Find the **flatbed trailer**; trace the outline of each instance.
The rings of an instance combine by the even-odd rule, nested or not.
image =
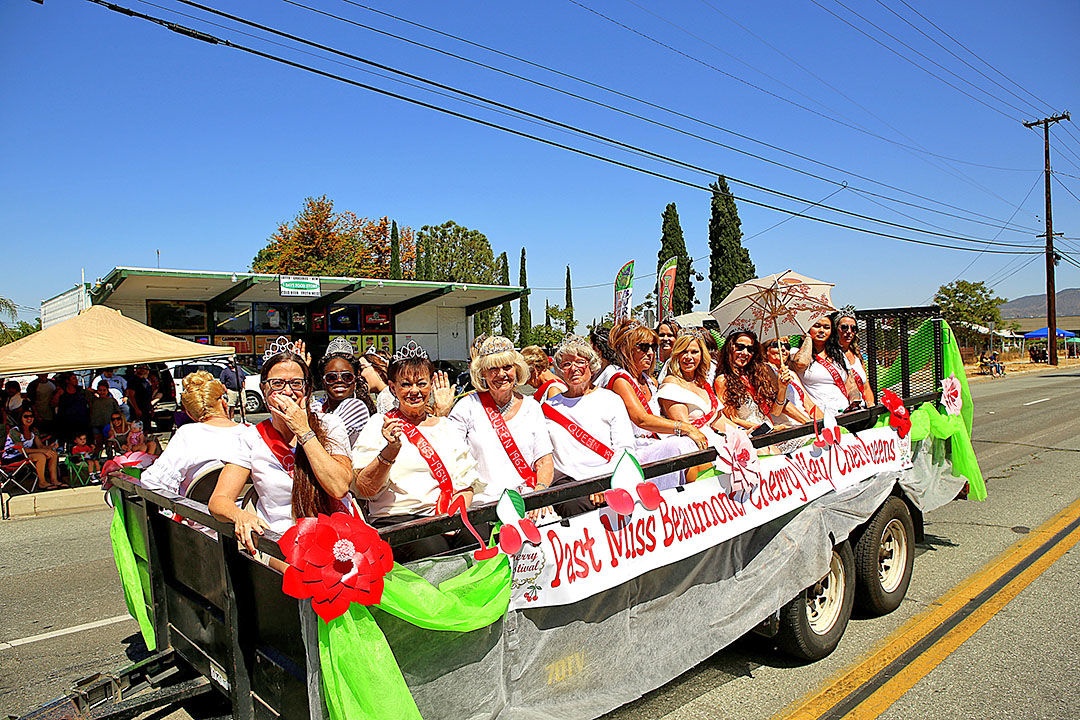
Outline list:
[[[922,515],[966,492],[966,479],[953,473],[949,433],[933,432],[918,438],[900,460],[878,459],[890,468],[840,483],[839,471],[809,497],[810,480],[784,488],[782,468],[815,460],[802,451],[771,461],[778,471],[763,480],[755,505],[775,503],[773,517],[714,543],[706,535],[737,525],[736,508],[722,521],[723,497],[712,511],[685,499],[709,493],[708,480],[665,491],[663,509],[631,517],[629,535],[594,533],[595,553],[586,559],[586,543],[565,544],[578,566],[559,554],[563,535],[589,531],[587,516],[541,526],[542,543],[506,560],[513,570],[509,608],[491,623],[462,632],[426,629],[376,607],[370,609],[422,718],[594,718],[665,684],[752,630],[774,636],[781,647],[808,661],[828,655],[840,640],[856,600],[870,613],[886,613],[898,605],[910,583],[915,543],[922,539]],[[201,503],[117,479],[115,494],[122,532],[134,552],[144,592],[134,600],[133,615],[144,614],[154,643],[151,656],[127,670],[84,680],[68,695],[23,717],[122,718],[153,707],[209,695],[220,697],[233,718],[318,718],[351,716],[328,691],[326,629],[310,604],[282,593],[282,574],[238,548],[231,525],[217,521]],[[859,313],[875,387],[901,390],[905,407],[916,412],[940,399],[948,330],[932,307]],[[865,448],[897,433],[885,423],[891,412],[880,405],[838,416],[837,421]],[[623,579],[587,588],[589,570],[643,561],[652,519],[654,547],[687,545],[682,555],[662,558]],[[460,517],[443,515],[393,526],[379,532],[392,547],[462,527]],[[610,480],[603,476],[524,495],[526,509],[541,508],[608,489]],[[477,565],[470,551],[410,563],[408,568],[435,586]],[[646,479],[713,461],[715,448],[643,466]],[[805,425],[753,440],[760,447],[816,432]],[[493,504],[469,509],[473,524],[498,522]],[[273,533],[257,539],[261,553],[284,559]],[[885,386],[877,370],[901,369]],[[827,446],[817,454],[833,459]]]

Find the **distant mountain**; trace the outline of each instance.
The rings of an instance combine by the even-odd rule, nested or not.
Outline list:
[[[1006,319],[1039,317],[1046,315],[1046,295],[1042,294],[1025,296],[1000,305],[1001,316]],[[1080,288],[1073,288],[1056,292],[1056,308],[1058,316],[1075,316],[1080,315]]]

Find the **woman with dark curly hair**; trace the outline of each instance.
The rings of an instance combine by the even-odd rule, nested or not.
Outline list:
[[[716,394],[723,403],[723,412],[730,422],[749,431],[754,430],[768,421],[768,415],[783,412],[790,375],[786,367],[779,369],[779,377],[768,367],[756,334],[750,331],[736,330],[728,336],[721,350],[715,387]],[[787,426],[779,425],[773,429],[782,429]]]
[[[374,408],[371,401],[367,383],[362,374],[358,360],[352,351],[352,347],[348,340],[341,338],[334,338],[330,343],[325,354],[316,366],[316,375],[322,387],[327,393],[327,399],[323,402],[312,399],[312,407],[317,411],[336,415],[342,419],[349,434],[350,442],[354,442],[362,429],[367,423]]]

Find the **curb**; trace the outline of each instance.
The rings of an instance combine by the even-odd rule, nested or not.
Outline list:
[[[86,510],[107,507],[101,487],[97,485],[49,491],[15,496],[3,495],[2,501],[9,504],[11,518],[39,516],[48,513],[64,511]]]

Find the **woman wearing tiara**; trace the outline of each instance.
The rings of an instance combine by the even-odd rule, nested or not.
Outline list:
[[[328,345],[326,352],[316,367],[316,374],[327,394],[325,402],[313,400],[312,404],[316,411],[337,415],[344,423],[348,432],[351,445],[368,421],[373,408],[367,384],[361,373],[351,343],[343,337],[335,337]]]
[[[453,392],[433,384],[434,366],[424,350],[411,341],[396,352],[389,363],[388,376],[398,407],[384,414],[375,415],[360,433],[353,447],[352,460],[354,475],[352,486],[354,494],[368,499],[372,526],[379,528],[448,512],[459,498],[469,507],[475,493],[484,491],[484,484],[477,472],[476,462],[455,423],[430,411],[433,405],[445,405],[445,398],[432,398],[433,394]],[[395,559],[401,562],[438,554],[458,546],[457,537],[438,535],[393,548]]]
[[[263,534],[266,528],[282,534],[299,518],[331,513],[344,509],[342,501],[348,493],[351,478],[348,435],[344,423],[334,415],[315,413],[308,402],[312,386],[310,371],[302,356],[297,354],[288,338],[280,338],[267,349],[268,356],[261,368],[261,386],[271,417],[257,425],[244,427],[234,457],[228,458],[207,507],[220,520],[233,522],[238,541],[252,553],[256,550],[251,533]],[[237,508],[236,501],[249,477],[259,497],[255,514]]]
[[[619,362],[606,386],[620,397],[634,426],[637,448],[635,454],[639,462],[645,463],[674,457],[708,447],[709,441],[705,434],[691,423],[662,416],[655,382],[652,377],[657,347],[657,337],[654,331],[634,319],[623,319],[610,330],[609,340]],[[681,483],[680,473],[672,473],[653,480],[661,490]],[[692,474],[686,478],[692,480]]]
[[[669,371],[661,384],[657,394],[660,406],[665,416],[673,420],[687,423],[707,434],[711,431],[722,431],[724,422],[723,407],[712,387],[708,376],[712,362],[711,355],[704,341],[694,335],[684,333],[677,337],[671,348],[668,366]]]
[[[553,473],[552,447],[539,402],[532,397],[525,397],[515,391],[516,386],[523,384],[530,378],[527,362],[506,337],[492,336],[484,340],[470,364],[470,377],[477,392],[467,395],[458,402],[448,417],[459,429],[477,463],[479,474],[486,483],[485,489],[473,498],[476,503],[497,502],[504,489],[514,489],[523,493],[536,489],[546,489],[551,485]]]

